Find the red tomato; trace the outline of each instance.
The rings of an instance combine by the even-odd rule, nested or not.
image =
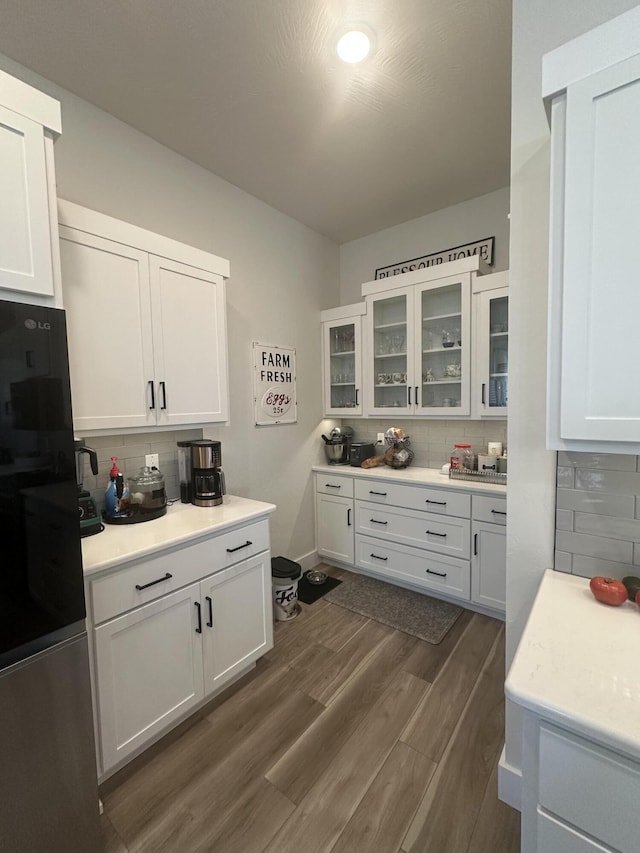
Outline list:
[[[640,590],[636,593],[635,597],[635,601],[638,606],[640,606]]]
[[[614,578],[599,576],[591,578],[590,585],[590,589],[597,600],[609,605],[619,606],[627,600],[627,592],[626,588],[622,582]]]

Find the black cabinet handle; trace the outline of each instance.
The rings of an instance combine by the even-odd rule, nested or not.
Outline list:
[[[213,627],[213,616],[212,599],[210,596],[206,596],[205,599],[207,601],[208,605],[209,614],[209,618],[206,625],[211,628]]]
[[[135,586],[136,590],[141,591],[148,588],[172,578],[172,573],[167,572],[164,577],[159,578],[148,583],[142,585],[136,584]]]
[[[375,559],[383,561],[387,561],[388,559],[388,557],[384,557],[371,553],[370,556]]]
[[[427,499],[424,501],[428,504],[431,504],[444,506],[448,505],[446,501],[435,501]]]
[[[481,401],[482,405],[485,405],[485,400],[486,384],[482,382]]]
[[[500,511],[493,509],[491,511],[492,514],[496,514],[505,516],[507,515],[506,511]]]
[[[152,410],[155,409],[155,396],[154,385],[153,381],[149,381],[148,386],[150,387],[151,395],[151,404],[149,408]]]
[[[474,534],[474,556],[478,554],[478,533]]]
[[[415,386],[415,405],[417,406],[419,402],[418,394],[419,388],[419,386]]]
[[[358,396],[359,392],[359,389],[355,389],[355,402],[356,408],[359,404]]]
[[[226,549],[227,553],[232,553],[250,546],[254,543],[251,543],[253,542],[248,540],[243,544],[234,548],[228,548]]]
[[[370,490],[369,493],[371,495],[382,496],[386,497],[387,495],[387,493],[379,492]]]
[[[373,518],[370,518],[370,522],[375,524],[382,525],[387,525],[388,523],[388,521],[380,521]]]
[[[411,406],[411,386],[408,386],[408,390],[407,388],[408,394],[408,405]]]
[[[166,389],[165,382],[161,381],[159,384],[162,394],[162,401],[161,410],[166,410],[167,407],[166,402]]]
[[[198,627],[196,627],[195,632],[201,634],[202,632],[201,606],[199,602],[195,602],[194,605],[196,607],[197,611],[198,623]]]
[[[326,483],[325,486],[327,488],[340,489],[341,487],[341,485],[337,485],[329,483]]]
[[[350,516],[351,510],[349,507],[347,510],[347,526],[351,526],[351,521]]]
[[[447,573],[441,573],[428,569],[427,568],[426,573],[434,575],[445,578],[447,577]]]
[[[428,530],[424,532],[428,535],[438,536],[439,537],[444,538],[448,537],[446,533],[440,533]]]

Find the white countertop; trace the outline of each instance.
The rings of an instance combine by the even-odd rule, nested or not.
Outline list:
[[[216,507],[206,508],[177,502],[168,507],[166,516],[139,524],[105,525],[104,531],[81,540],[84,572],[86,576],[167,548],[196,539],[271,513],[276,509],[276,505],[225,494],[223,504]]]
[[[640,608],[629,601],[618,607],[606,605],[597,601],[590,592],[588,579],[546,570],[506,681],[506,695],[514,702],[562,726],[639,759],[640,750]]]
[[[473,481],[458,479],[450,479],[448,474],[442,474],[441,469],[425,468],[412,466],[402,469],[394,469],[385,465],[367,469],[355,466],[345,465],[333,465],[326,464],[313,466],[312,471],[378,479],[396,482],[402,482],[414,485],[427,485],[481,493],[507,495],[507,486],[499,483],[488,483],[481,480]]]

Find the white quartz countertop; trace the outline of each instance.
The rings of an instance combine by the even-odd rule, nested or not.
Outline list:
[[[160,518],[136,524],[104,525],[104,531],[81,540],[84,574],[89,575],[155,552],[208,535],[217,533],[234,526],[272,513],[277,507],[272,504],[225,494],[223,504],[216,507],[206,508],[177,502],[167,508],[167,513]]]
[[[506,680],[506,694],[511,700],[551,721],[638,759],[640,754],[640,607],[629,601],[618,607],[599,603],[590,592],[588,579],[546,570]]]
[[[441,473],[441,469],[425,468],[410,466],[404,469],[394,469],[387,466],[380,466],[367,469],[355,466],[345,465],[331,465],[327,464],[313,466],[312,471],[340,475],[362,477],[418,485],[434,486],[478,493],[507,495],[507,486],[500,483],[488,483],[481,480],[473,481],[458,479],[450,479],[448,475]]]

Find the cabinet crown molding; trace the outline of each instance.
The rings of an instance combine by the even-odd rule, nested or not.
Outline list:
[[[0,70],[0,103],[10,110],[38,123],[56,135],[60,135],[62,131],[60,103],[52,97]]]
[[[478,255],[469,257],[451,262],[379,279],[368,282],[362,284],[361,291],[363,297],[369,295],[439,279],[450,276],[455,276],[469,272],[476,272],[483,275],[491,272],[491,267],[478,256]]]

